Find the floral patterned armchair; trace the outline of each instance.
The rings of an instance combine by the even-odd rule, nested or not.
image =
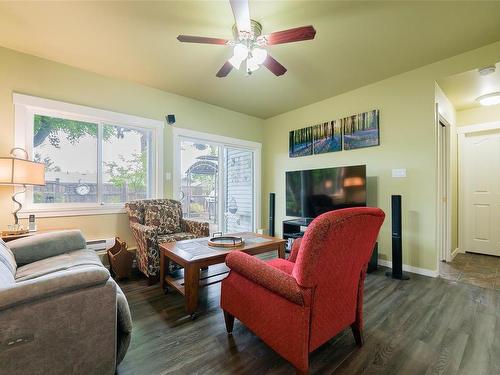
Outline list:
[[[139,270],[149,278],[149,285],[159,281],[160,265],[160,261],[159,244],[163,242],[171,242],[209,236],[209,224],[205,222],[200,222],[183,219],[181,203],[179,201],[168,199],[151,199],[132,201],[125,204],[129,219],[129,225],[137,244],[137,248],[136,257]]]

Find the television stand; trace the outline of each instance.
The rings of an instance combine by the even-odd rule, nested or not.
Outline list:
[[[305,232],[301,231],[301,227],[307,227],[314,219],[301,218],[297,218],[299,219],[285,220],[283,222],[283,239],[287,240],[292,239],[302,238]],[[287,247],[286,251],[288,252],[292,250]]]

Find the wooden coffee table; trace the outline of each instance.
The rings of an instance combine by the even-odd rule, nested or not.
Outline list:
[[[221,248],[208,246],[208,237],[190,240],[160,244],[160,283],[162,290],[165,286],[165,283],[179,291],[185,298],[185,306],[187,313],[194,317],[198,304],[198,294],[199,288],[219,282],[224,279],[228,272],[227,269],[210,274],[209,271],[200,278],[200,269],[219,264],[224,263],[227,254],[233,251],[242,251],[251,255],[255,255],[277,250],[279,257],[284,259],[285,255],[285,240],[264,235],[248,232],[244,233],[235,233],[230,235],[242,236],[245,242],[242,246],[231,248]],[[170,261],[173,261],[184,268],[184,277],[175,278],[166,273]]]

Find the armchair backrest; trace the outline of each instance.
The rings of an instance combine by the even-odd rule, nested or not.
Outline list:
[[[326,213],[318,217],[310,224],[302,241],[292,273],[299,285],[309,288],[314,288],[314,303],[312,307],[312,339],[316,333],[323,331],[327,336],[330,329],[335,330],[333,326],[345,327],[346,324],[351,324],[355,315],[360,278],[371,256],[377,236],[385,217],[384,212],[377,208],[363,208],[343,209]]]
[[[129,219],[129,220],[133,222],[137,222],[141,224],[145,224],[145,212],[148,207],[159,206],[171,206],[173,210],[179,211],[181,218],[182,216],[182,207],[181,202],[176,200],[170,199],[146,199],[144,200],[138,200],[127,202],[125,205]]]

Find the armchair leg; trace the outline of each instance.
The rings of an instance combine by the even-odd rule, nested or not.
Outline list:
[[[233,329],[234,325],[234,321],[235,317],[229,313],[227,311],[223,310],[226,328],[226,330],[228,334],[232,334]]]
[[[363,332],[362,327],[361,329],[360,325],[356,322],[351,325],[352,332],[357,346],[362,347],[364,343]]]

